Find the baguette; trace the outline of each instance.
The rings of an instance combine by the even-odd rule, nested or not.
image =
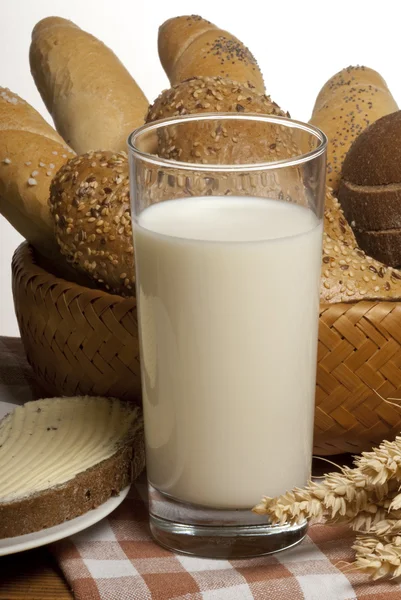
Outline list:
[[[324,131],[329,141],[327,155],[327,183],[334,191],[338,190],[343,163],[346,155],[353,142],[366,127],[381,117],[399,109],[387,86],[380,74],[369,68],[361,66],[354,67],[350,66],[333,76],[323,87],[317,97],[310,122]]]
[[[134,80],[113,52],[100,41],[68,20],[56,17],[49,17],[39,22],[33,29],[30,50],[30,59],[31,71],[39,91],[54,121],[57,130],[72,148],[79,154],[93,150],[104,149],[115,151],[126,150],[126,140],[130,132],[143,123],[148,104],[146,97]]]
[[[90,397],[56,398],[28,402],[0,421],[0,538],[19,536],[44,529],[74,518],[98,506],[123,489],[140,474],[144,466],[143,422],[139,408],[129,403],[114,399]]]
[[[74,153],[52,127],[26,102],[8,89],[0,88],[0,212],[22,236],[26,239],[41,253],[50,258],[59,253],[56,244],[53,225],[48,204],[50,183],[55,173]]]
[[[163,23],[159,29],[158,43],[159,57],[172,86],[190,78],[196,76],[222,77],[236,81],[263,94],[265,90],[262,74],[254,57],[245,45],[232,35],[199,16],[192,15],[173,18]]]

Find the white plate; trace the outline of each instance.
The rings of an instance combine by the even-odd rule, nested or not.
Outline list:
[[[120,505],[129,492],[130,485],[120,492],[118,496],[112,497],[103,504],[96,508],[80,516],[56,526],[33,533],[5,539],[0,539],[0,556],[3,556],[16,553],[35,548],[63,539],[81,531],[93,525],[101,520],[108,515]]]

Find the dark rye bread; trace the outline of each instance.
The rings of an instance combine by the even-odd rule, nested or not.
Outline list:
[[[346,218],[353,228],[358,243],[362,249],[375,258],[391,266],[399,266],[401,262],[401,110],[380,119],[368,127],[355,141],[350,149],[344,162],[338,197]]]
[[[53,489],[49,489],[22,500],[6,504],[0,504],[0,539],[18,536],[42,530],[75,518],[101,505],[111,497],[115,496],[135,479],[143,469],[144,456],[141,442],[138,438],[137,447],[121,449],[116,455],[84,473],[82,473],[66,484]]]
[[[27,493],[22,497],[3,502],[1,493],[7,483],[7,478],[3,476],[0,482],[0,539],[27,534],[51,527],[79,516],[101,505],[111,497],[116,495],[134,480],[143,471],[145,459],[142,415],[137,407],[114,399],[94,398],[82,397],[84,398],[73,398],[51,399],[50,402],[83,402],[120,403],[123,408],[122,416],[131,414],[130,422],[111,456],[78,473],[74,477],[62,484],[51,486],[31,494]],[[49,409],[49,399],[26,403],[40,414]],[[0,423],[0,440],[6,423],[7,416]],[[50,426],[47,430],[50,438],[54,428]],[[53,455],[56,450],[49,443],[50,451]],[[52,468],[57,469],[57,462]],[[25,407],[19,407],[20,412]],[[7,445],[2,439],[5,448]]]
[[[401,227],[401,184],[397,183],[377,186],[359,185],[343,179],[340,184],[338,196],[348,221],[355,231],[382,231]]]
[[[370,248],[370,254],[383,263],[397,268],[401,267],[401,228],[382,231],[356,231],[355,234],[358,244],[362,248]]]

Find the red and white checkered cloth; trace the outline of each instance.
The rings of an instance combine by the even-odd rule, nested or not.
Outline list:
[[[307,538],[295,548],[270,556],[244,560],[212,560],[176,555],[160,547],[152,541],[148,525],[145,478],[142,476],[132,489],[129,495],[113,513],[96,525],[70,538],[54,544],[51,548],[77,600],[330,600],[401,600],[401,585],[390,581],[372,583],[365,575],[355,571],[349,571],[345,564],[353,561],[352,545],[353,535],[348,528],[317,525],[310,528]],[[18,399],[30,397],[26,382],[29,373],[19,342],[0,337],[0,400],[18,393]]]

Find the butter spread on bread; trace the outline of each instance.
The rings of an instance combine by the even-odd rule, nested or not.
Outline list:
[[[142,418],[138,407],[121,400],[93,397],[46,399],[30,402],[18,407],[0,422],[0,538],[16,536],[46,528],[75,517],[99,505],[128,485],[142,470],[144,463],[142,432]]]

